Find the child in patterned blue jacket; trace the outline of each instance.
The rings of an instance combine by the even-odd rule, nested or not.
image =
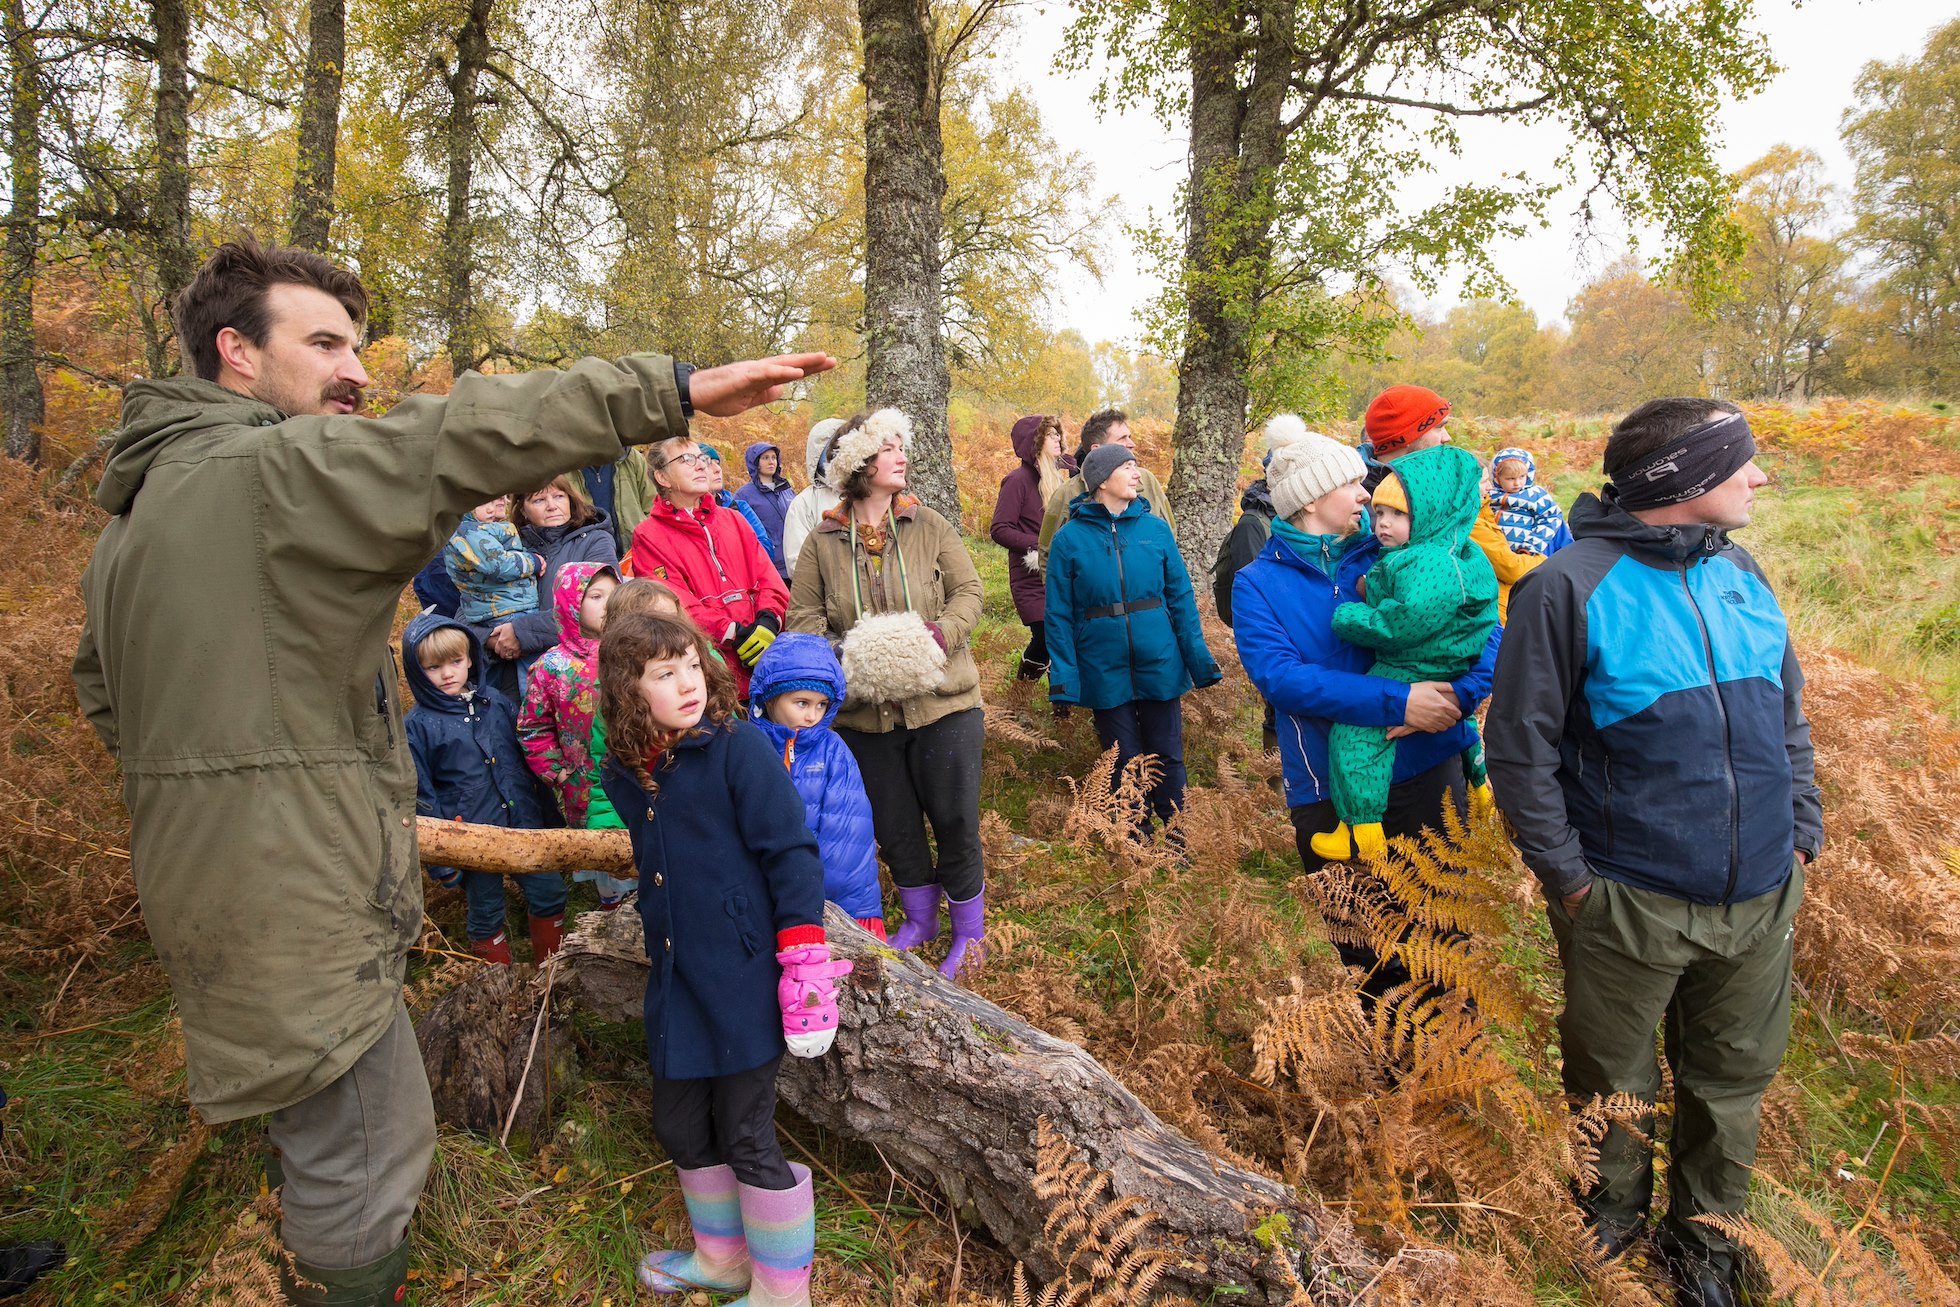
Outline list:
[[[1550,555],[1573,540],[1561,509],[1551,492],[1535,483],[1535,460],[1527,450],[1517,447],[1500,449],[1492,458],[1492,485],[1488,498],[1501,530],[1514,553]]]
[[[825,637],[806,633],[786,633],[778,637],[756,664],[750,688],[750,715],[781,756],[805,804],[806,824],[817,837],[824,869],[824,897],[835,902],[882,941],[885,937],[871,808],[856,760],[831,726],[846,693],[843,670]]]
[[[460,596],[456,618],[472,626],[487,626],[509,617],[537,610],[539,602],[538,579],[545,569],[545,559],[521,547],[516,526],[507,519],[508,495],[480,506],[462,520],[443,552],[443,563]]]

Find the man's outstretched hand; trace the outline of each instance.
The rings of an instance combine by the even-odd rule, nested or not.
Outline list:
[[[690,380],[690,400],[696,412],[712,416],[729,417],[778,399],[790,384],[836,367],[837,361],[826,353],[816,352],[744,361],[694,371]]]

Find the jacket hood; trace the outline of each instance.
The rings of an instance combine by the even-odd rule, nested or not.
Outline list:
[[[1699,555],[1713,556],[1733,547],[1726,530],[1712,526],[1658,526],[1646,524],[1619,506],[1617,491],[1609,484],[1597,495],[1590,492],[1582,494],[1565,517],[1575,539],[1604,539],[1617,543],[1626,550],[1677,565]]]
[[[1498,464],[1507,461],[1517,461],[1523,463],[1526,469],[1526,488],[1536,484],[1535,477],[1536,469],[1535,460],[1529,452],[1519,447],[1507,447],[1497,451],[1491,458],[1490,464],[1493,472]]]
[[[1270,518],[1277,517],[1276,509],[1271,497],[1268,481],[1262,477],[1252,482],[1242,493],[1240,501],[1241,512],[1255,512]]]
[[[453,618],[429,611],[412,619],[404,630],[401,652],[401,660],[405,677],[417,706],[436,712],[461,713],[466,710],[466,695],[480,692],[484,655],[481,639],[469,626]],[[460,630],[468,637],[472,664],[464,695],[445,694],[437,688],[420,662],[416,650],[420,643],[436,631],[445,627]]]
[[[133,382],[124,392],[121,427],[112,445],[94,499],[113,516],[126,512],[136,497],[154,460],[177,438],[188,433],[221,425],[272,426],[286,417],[271,406],[213,383],[193,378]]]
[[[1482,470],[1474,456],[1453,446],[1444,445],[1401,457],[1392,464],[1389,471],[1401,481],[1409,501],[1412,519],[1409,545],[1432,544],[1456,549],[1467,545],[1473,524],[1483,507]]]
[[[1017,420],[1011,429],[1010,440],[1014,452],[1023,463],[1037,466],[1041,449],[1041,429],[1045,415],[1026,415]]]
[[[555,579],[552,599],[561,645],[573,658],[588,659],[596,654],[598,640],[584,634],[579,618],[579,611],[586,591],[595,577],[601,574],[610,574],[617,580],[619,576],[617,568],[611,565],[591,562],[567,563],[559,569]]]
[[[753,721],[774,738],[786,738],[792,732],[768,719],[765,714],[766,702],[780,691],[779,687],[795,682],[818,681],[828,686],[829,705],[823,718],[815,726],[794,732],[800,736],[805,731],[829,730],[845,698],[845,680],[843,670],[826,637],[806,632],[789,632],[777,637],[757,662],[750,683],[750,713]]]
[[[829,418],[818,422],[811,427],[806,442],[806,470],[813,486],[820,483],[820,469],[824,453],[832,437],[845,424],[843,419]]]
[[[767,442],[753,442],[744,449],[744,461],[748,477],[751,482],[759,482],[758,466],[760,458],[765,452],[776,452],[778,459],[778,469],[776,480],[781,481],[785,480],[781,449],[778,445]]]

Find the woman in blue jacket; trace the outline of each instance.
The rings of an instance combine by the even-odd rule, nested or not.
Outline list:
[[[1232,604],[1237,647],[1246,673],[1276,711],[1285,793],[1303,867],[1312,874],[1325,864],[1310,848],[1309,837],[1334,822],[1327,755],[1328,730],[1335,722],[1387,728],[1399,736],[1384,826],[1385,836],[1410,835],[1437,824],[1445,800],[1464,813],[1467,795],[1461,755],[1473,738],[1466,722],[1489,689],[1502,628],[1494,630],[1477,665],[1455,683],[1427,682],[1410,685],[1366,674],[1374,655],[1336,637],[1331,618],[1337,605],[1361,599],[1359,581],[1379,556],[1381,545],[1362,527],[1368,495],[1362,486],[1367,467],[1356,450],[1306,428],[1290,415],[1268,424],[1268,481],[1275,510],[1271,539],[1234,580]],[[1376,996],[1409,977],[1399,964],[1384,965],[1370,949],[1338,943],[1343,961],[1370,973],[1363,994]]]
[[[1149,813],[1167,824],[1183,804],[1186,775],[1182,746],[1181,695],[1218,682],[1222,676],[1203,639],[1191,581],[1167,524],[1138,495],[1140,469],[1131,450],[1111,442],[1095,448],[1083,462],[1085,493],[1071,502],[1069,518],[1056,533],[1049,549],[1045,596],[1051,702],[1091,707],[1102,746],[1116,748],[1118,769],[1140,754],[1154,754],[1162,764],[1162,776],[1148,794]]]

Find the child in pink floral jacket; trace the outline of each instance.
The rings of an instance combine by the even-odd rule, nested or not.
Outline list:
[[[598,711],[597,652],[608,598],[621,580],[615,568],[603,564],[587,562],[562,565],[554,582],[553,604],[561,640],[533,664],[518,724],[518,735],[531,770],[554,790],[567,827],[585,828],[590,799],[599,778],[598,762],[591,753],[595,717]],[[592,872],[578,872],[575,878],[597,880],[603,906],[611,906],[633,884]]]

